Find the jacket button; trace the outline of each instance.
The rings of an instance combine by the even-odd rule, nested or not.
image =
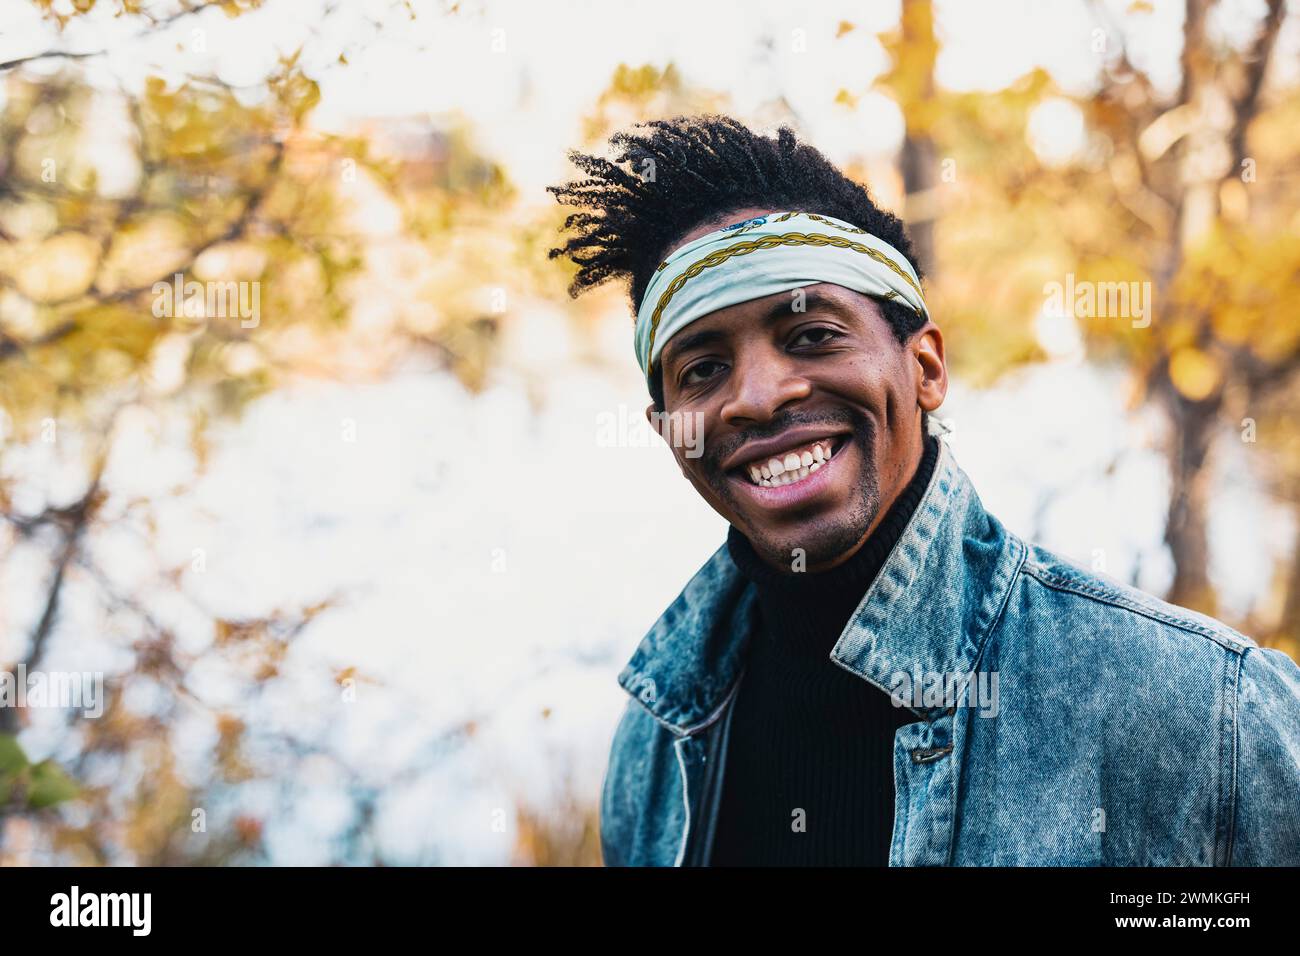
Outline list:
[[[915,763],[919,764],[931,762],[949,754],[953,748],[953,744],[949,744],[942,747],[922,748],[914,748],[910,753],[912,758]]]

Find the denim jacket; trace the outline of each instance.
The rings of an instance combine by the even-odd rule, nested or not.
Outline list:
[[[1300,865],[1300,669],[1292,660],[1214,620],[1075,566],[1011,534],[985,508],[943,441],[934,474],[912,519],[830,653],[830,660],[909,707],[916,719],[897,730],[894,743],[895,811],[889,865]],[[724,545],[707,561],[649,631],[617,680],[631,697],[615,732],[601,795],[600,833],[605,865],[708,865],[725,769],[727,736],[755,611],[754,587],[740,575]]]

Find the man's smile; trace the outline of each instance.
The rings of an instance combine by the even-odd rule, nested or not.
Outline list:
[[[754,504],[766,510],[804,505],[832,491],[838,480],[852,474],[842,468],[844,451],[851,443],[847,432],[830,433],[824,426],[814,432],[808,428],[792,429],[773,439],[748,443],[729,458],[728,462],[739,462],[725,471],[734,496],[744,502]]]
[[[768,458],[761,457],[737,470],[743,474],[747,474],[754,484],[766,487],[785,485],[797,482],[820,469],[823,463],[828,462],[838,447],[839,439],[825,438],[793,447]]]

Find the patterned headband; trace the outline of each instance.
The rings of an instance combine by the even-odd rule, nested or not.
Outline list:
[[[929,317],[916,273],[906,258],[888,243],[840,219],[801,212],[780,212],[736,223],[680,246],[661,263],[646,289],[636,317],[635,344],[638,361],[648,383],[666,342],[690,323],[719,309],[777,293],[827,281],[875,297],[900,300],[921,316]]]

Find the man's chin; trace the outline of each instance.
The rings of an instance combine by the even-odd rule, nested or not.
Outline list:
[[[759,528],[744,532],[756,552],[768,565],[790,571],[814,569],[833,566],[850,556],[861,544],[865,536],[865,531],[846,524],[832,527],[809,528],[802,533],[789,531],[773,532]]]

